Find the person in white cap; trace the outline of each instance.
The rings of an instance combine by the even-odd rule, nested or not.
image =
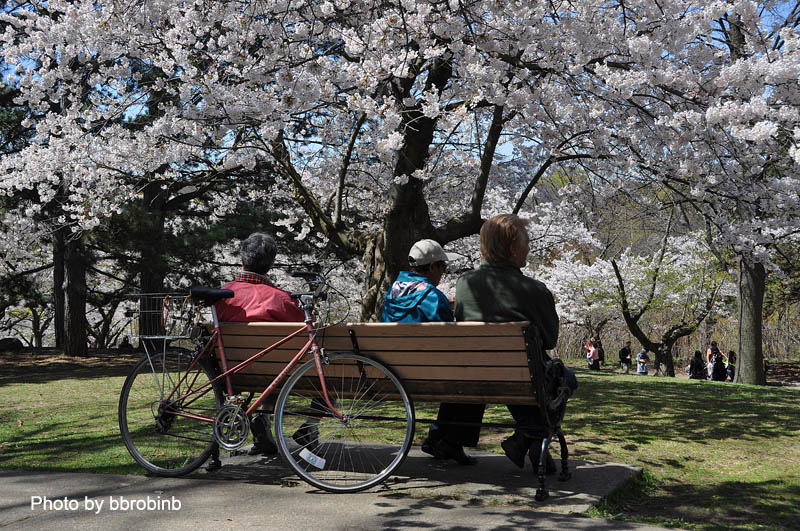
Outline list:
[[[450,302],[443,292],[436,288],[446,271],[448,262],[458,256],[446,253],[438,242],[430,239],[424,239],[415,243],[410,250],[408,259],[411,271],[401,271],[386,294],[381,321],[386,322],[422,322],[453,321],[454,317]],[[441,404],[437,421],[431,425],[428,436],[422,444],[422,451],[440,459],[453,459],[461,465],[474,465],[477,461],[464,453],[461,433],[463,426],[444,424],[448,422],[459,422],[461,417],[460,409],[472,405],[458,404]]]
[[[410,250],[408,260],[412,271],[401,271],[386,294],[381,321],[387,322],[415,322],[452,321],[454,317],[449,300],[440,290],[436,289],[447,269],[447,263],[457,255],[447,255],[438,242],[430,239],[424,239],[415,243]]]

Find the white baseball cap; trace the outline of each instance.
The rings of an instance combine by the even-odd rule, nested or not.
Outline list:
[[[430,239],[424,239],[415,243],[409,251],[409,264],[413,267],[421,266],[440,261],[446,262],[457,259],[458,255],[445,252],[440,244],[434,240]]]

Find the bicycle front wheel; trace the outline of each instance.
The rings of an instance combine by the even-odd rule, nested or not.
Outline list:
[[[124,383],[119,402],[119,426],[124,443],[132,457],[147,470],[158,475],[173,477],[189,473],[201,466],[209,457],[214,447],[213,426],[214,414],[224,401],[221,390],[218,385],[208,386],[214,372],[205,360],[190,369],[192,356],[186,351],[168,351],[148,355],[138,362]],[[205,391],[197,391],[205,386]]]
[[[281,391],[276,403],[274,429],[279,450],[286,461],[303,480],[316,487],[331,492],[357,492],[379,484],[391,475],[405,459],[413,439],[415,421],[413,404],[395,375],[383,364],[363,356],[351,354],[330,355],[328,363],[322,365],[328,395],[337,410],[344,415],[344,420],[335,417],[325,402],[319,376],[313,359],[305,363],[293,373]]]

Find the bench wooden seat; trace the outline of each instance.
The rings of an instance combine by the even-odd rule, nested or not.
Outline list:
[[[334,325],[317,331],[317,343],[329,354],[340,352],[355,352],[381,361],[394,372],[411,398],[416,401],[499,404],[547,404],[543,418],[548,426],[547,445],[554,436],[558,438],[561,449],[561,473],[558,479],[564,481],[570,478],[567,444],[560,424],[570,392],[565,383],[563,365],[556,392],[547,395],[545,373],[554,362],[546,362],[536,331],[526,322],[496,323],[472,322],[439,322],[435,323],[351,323]],[[228,367],[247,359],[280,341],[302,327],[302,323],[228,323],[220,324]],[[279,346],[231,377],[235,392],[261,392],[309,340],[307,333],[303,332]],[[539,471],[539,486],[535,498],[540,501],[547,497],[543,465]],[[311,359],[310,351],[300,362]],[[315,383],[310,381],[308,389],[315,389]]]
[[[532,391],[530,370],[523,329],[528,323],[437,322],[433,323],[355,323],[339,324],[320,330],[317,335],[318,342],[328,353],[354,350],[354,341],[361,353],[383,362],[400,378],[407,393],[416,401],[516,404],[536,404],[536,399]],[[302,323],[230,323],[220,323],[229,367],[250,357],[301,327]],[[261,392],[306,342],[308,336],[304,333],[271,351],[231,378],[235,389],[239,392],[246,391]],[[312,357],[309,352],[302,361]]]

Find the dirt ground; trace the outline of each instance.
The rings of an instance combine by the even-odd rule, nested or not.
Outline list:
[[[69,357],[65,356],[54,349],[38,349],[33,351],[11,352],[0,352],[0,377],[11,377],[31,374],[77,372],[95,372],[100,371],[108,375],[122,375],[127,373],[135,362],[142,357],[142,353],[121,352],[117,349],[90,349],[88,357]]]

